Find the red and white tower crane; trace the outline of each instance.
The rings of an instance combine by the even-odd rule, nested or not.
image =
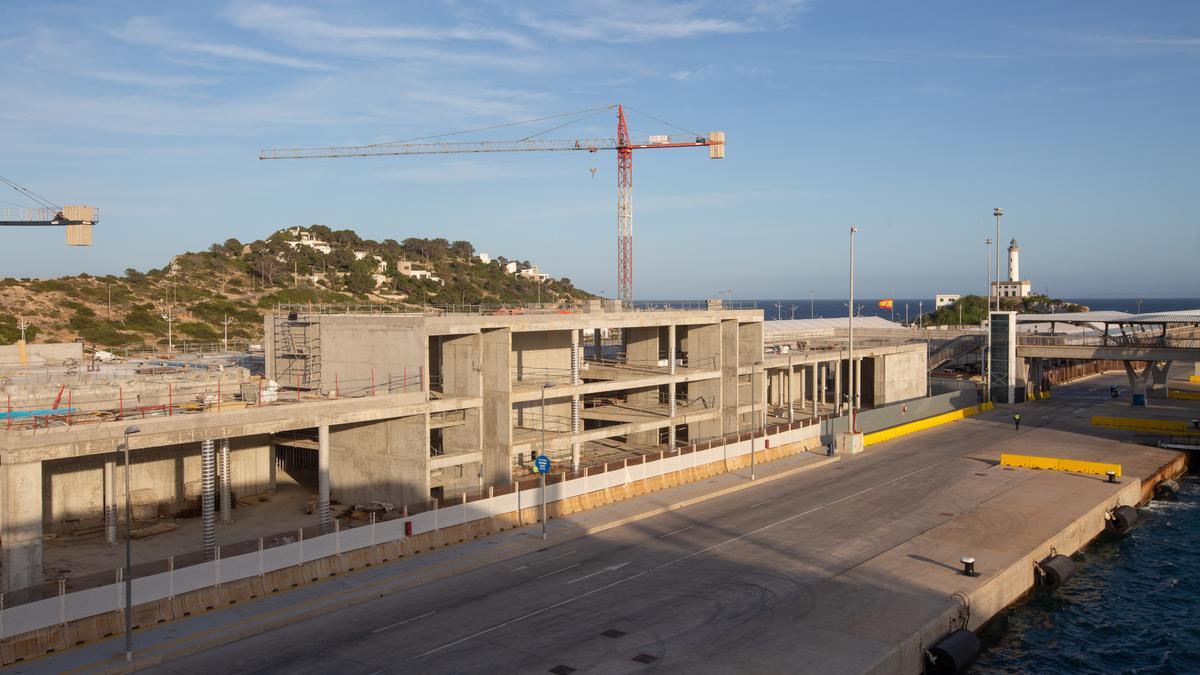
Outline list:
[[[356,146],[276,149],[265,149],[260,152],[260,160],[481,153],[490,152],[580,151],[617,150],[617,298],[627,304],[633,300],[633,175],[633,150],[696,147],[708,147],[710,159],[720,159],[725,157],[725,132],[717,131],[703,135],[687,132],[689,136],[654,135],[636,142],[630,138],[623,105],[612,105],[602,108],[552,116],[556,118],[584,114],[589,115],[615,108],[617,112],[617,131],[616,138],[547,140],[533,136],[511,141],[398,142]],[[552,119],[548,117],[533,121]]]

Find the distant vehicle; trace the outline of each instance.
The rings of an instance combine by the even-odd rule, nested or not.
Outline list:
[[[94,350],[94,356],[95,360],[100,362],[107,363],[114,362],[117,358],[116,354],[102,350]]]
[[[262,344],[258,343],[253,343],[248,345],[248,351],[253,353],[256,352],[264,352]]]

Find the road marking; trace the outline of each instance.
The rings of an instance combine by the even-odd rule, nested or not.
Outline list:
[[[627,561],[615,565],[609,566],[590,574],[565,582],[569,585],[592,577],[606,572],[619,570],[630,563]]]
[[[657,570],[694,557],[728,544],[741,540],[769,529],[815,512],[899,481],[957,459],[956,457],[947,459],[913,471],[851,494],[774,522],[741,535],[734,537],[676,559],[661,564],[651,569]]]
[[[576,563],[566,567],[539,575],[538,579],[553,575],[567,570],[572,569],[581,565],[581,563]]]
[[[684,531],[691,529],[697,525],[693,524],[682,528],[677,529],[661,535],[657,538],[665,538]]]
[[[575,601],[637,578],[647,573],[645,570],[638,573],[567,599],[483,630],[473,634],[445,644],[417,655],[414,659],[430,655],[464,642],[524,620],[544,613]]]
[[[757,508],[758,507],[772,502],[774,500],[765,500],[767,501],[760,502],[749,507],[751,509]]]
[[[437,613],[436,610],[434,610],[421,615],[404,620],[372,631],[372,634],[378,633],[390,629],[430,616]]]
[[[729,543],[740,540],[792,520],[805,516],[822,509],[875,490],[960,458],[953,457],[910,472],[819,506],[783,519],[754,530],[660,565],[654,568],[640,572],[559,602],[525,614],[437,647],[417,655],[414,659],[425,657],[462,643],[541,614],[640,577],[650,572],[702,554]]]
[[[575,553],[577,550],[573,550],[533,563],[533,565],[536,565],[552,561]],[[531,564],[526,564],[516,568],[512,569],[511,572],[516,572],[531,567]]]

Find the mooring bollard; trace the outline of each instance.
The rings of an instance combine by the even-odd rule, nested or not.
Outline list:
[[[962,574],[965,576],[977,576],[975,569],[975,559],[970,556],[964,556],[959,559],[963,566]]]

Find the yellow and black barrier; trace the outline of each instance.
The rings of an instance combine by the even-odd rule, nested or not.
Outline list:
[[[1092,416],[1091,421],[1092,425],[1136,431],[1155,433],[1182,433],[1188,431],[1188,423],[1182,420],[1163,420],[1098,416]]]
[[[1015,467],[1103,475],[1107,475],[1109,471],[1113,471],[1118,478],[1122,475],[1122,469],[1120,464],[1049,457],[1022,455],[1003,453],[1001,457],[1001,465]]]
[[[875,432],[864,434],[863,445],[867,446],[883,442],[906,435],[938,426],[991,410],[994,406],[991,401],[980,405],[967,407],[942,414],[918,420]]]

